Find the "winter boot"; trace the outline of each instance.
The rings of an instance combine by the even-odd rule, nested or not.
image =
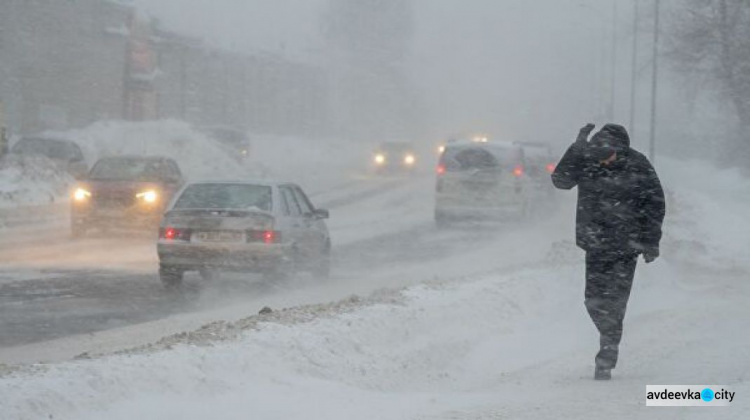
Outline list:
[[[611,369],[599,366],[595,367],[594,378],[596,380],[610,380],[611,378]]]
[[[612,369],[616,366],[619,354],[619,350],[617,345],[602,345],[600,349],[595,358],[595,364],[600,367],[608,369]]]

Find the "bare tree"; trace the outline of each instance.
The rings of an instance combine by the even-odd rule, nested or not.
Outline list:
[[[737,158],[750,155],[750,138],[747,134],[750,129],[750,0],[688,0],[680,3],[675,22],[673,37],[673,48],[671,54],[681,69],[701,82],[709,82],[717,89],[723,99],[730,103],[737,116],[740,135],[735,139],[740,149],[732,147],[730,153]]]

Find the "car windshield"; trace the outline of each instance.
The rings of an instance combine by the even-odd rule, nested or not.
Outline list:
[[[135,181],[158,181],[163,178],[164,166],[159,160],[150,159],[128,158],[111,158],[107,159],[103,159],[96,163],[92,169],[89,178],[93,180],[112,180]]]
[[[13,153],[24,154],[29,154],[42,155],[53,159],[72,160],[77,160],[82,158],[80,150],[73,144],[63,141],[50,139],[32,138],[24,138],[17,143],[13,149]]]
[[[478,169],[499,169],[517,164],[520,160],[520,153],[517,149],[497,147],[469,146],[464,147],[457,147],[447,148],[441,159],[447,170],[456,171]]]
[[[255,209],[266,211],[272,211],[272,196],[271,187],[267,186],[247,184],[217,184],[195,184],[186,188],[174,205],[174,209]]]
[[[204,127],[199,130],[209,137],[228,148],[239,150],[247,150],[250,146],[250,140],[247,135],[243,131],[226,128],[208,127]]]
[[[381,153],[392,154],[403,154],[412,152],[413,148],[410,144],[406,143],[385,143],[381,144],[379,149]]]

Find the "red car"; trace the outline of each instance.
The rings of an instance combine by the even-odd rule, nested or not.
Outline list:
[[[111,229],[128,228],[157,229],[163,213],[173,196],[183,185],[184,179],[177,163],[172,159],[164,157],[127,156],[103,157],[94,165],[89,173],[74,191],[71,200],[71,229],[73,237],[83,237],[92,229],[107,231]]]

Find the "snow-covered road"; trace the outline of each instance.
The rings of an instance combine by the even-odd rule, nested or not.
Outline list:
[[[313,195],[315,202],[331,209],[330,231],[334,242],[334,278],[322,284],[303,277],[292,283],[272,286],[238,275],[226,275],[221,283],[199,286],[196,276],[191,276],[188,292],[179,299],[163,290],[156,275],[156,260],[152,238],[147,235],[110,239],[104,237],[70,242],[64,226],[54,227],[33,239],[24,230],[16,231],[20,238],[5,236],[0,306],[4,322],[0,342],[0,360],[6,363],[61,360],[86,352],[100,352],[149,342],[167,334],[198,327],[208,321],[246,316],[249,307],[258,309],[266,305],[285,306],[326,302],[357,293],[366,294],[383,287],[401,287],[444,275],[465,275],[467,264],[453,262],[453,257],[469,258],[470,274],[492,271],[511,263],[517,265],[535,261],[548,250],[549,232],[555,231],[555,223],[532,226],[466,226],[460,230],[439,232],[432,226],[432,179],[427,177],[385,179],[361,177],[352,183]],[[148,335],[142,325],[131,329],[127,325],[157,321]],[[121,340],[122,336],[137,336],[132,340]],[[44,341],[58,339],[53,347]]]

